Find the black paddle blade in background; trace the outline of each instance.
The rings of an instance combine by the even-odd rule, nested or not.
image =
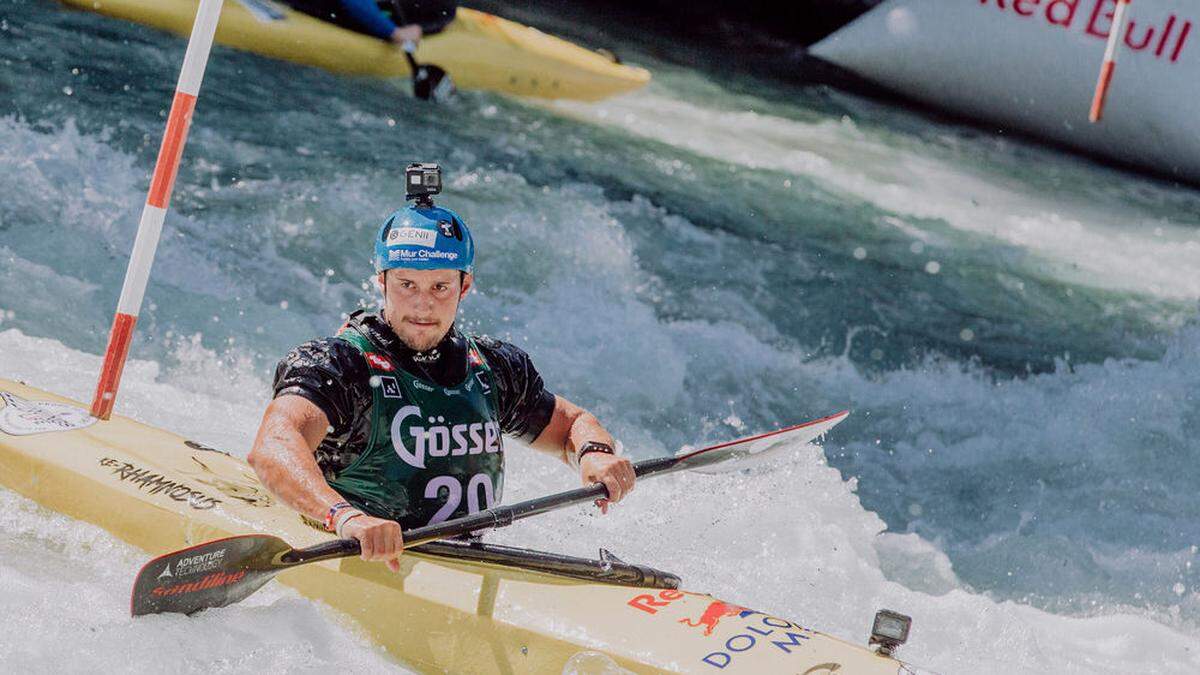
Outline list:
[[[132,616],[167,612],[190,614],[206,608],[221,607],[238,602],[256,591],[289,565],[281,560],[284,555],[292,551],[292,547],[278,537],[256,534],[216,540],[161,556],[148,562],[139,573],[134,584],[131,599]]]
[[[414,96],[422,100],[432,100],[436,102],[442,102],[450,98],[455,93],[455,88],[451,79],[445,70],[435,65],[421,65],[416,70],[413,77]]]

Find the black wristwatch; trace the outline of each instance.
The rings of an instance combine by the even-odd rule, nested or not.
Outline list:
[[[614,448],[607,444],[595,441],[589,441],[579,448],[576,454],[576,464],[580,463],[584,455],[594,452],[598,452],[611,455],[615,454]]]

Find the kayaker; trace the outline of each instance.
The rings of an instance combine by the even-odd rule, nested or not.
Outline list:
[[[612,502],[618,502],[634,488],[635,476],[629,460],[615,453],[613,437],[590,412],[549,391],[527,353],[511,343],[463,332],[454,325],[459,306],[473,285],[474,242],[466,223],[452,210],[435,207],[427,194],[387,217],[375,238],[374,265],[383,298],[381,311],[355,311],[336,336],[309,341],[291,350],[277,365],[273,399],[266,411],[248,460],[263,484],[289,506],[341,536],[361,541],[363,559],[384,560],[396,571],[403,543],[400,531],[480,511],[500,501],[505,477],[502,434],[518,439],[575,467],[583,484],[604,483]],[[437,165],[412,165],[405,182],[412,187],[415,174],[432,176]]]
[[[294,9],[346,28],[397,44],[408,42],[417,42],[424,36],[440,32],[455,18],[458,0],[341,0],[285,0]]]

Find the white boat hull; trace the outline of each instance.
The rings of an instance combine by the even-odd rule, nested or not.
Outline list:
[[[889,0],[814,46],[811,53],[912,99],[974,119],[1017,130],[1105,158],[1200,184],[1200,4],[1192,0],[1144,0],[1132,4],[1103,121],[1093,125],[1087,119],[1105,47],[1114,0]]]

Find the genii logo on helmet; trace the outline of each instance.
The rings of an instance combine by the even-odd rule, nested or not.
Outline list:
[[[424,417],[418,406],[410,405],[399,409],[392,421],[390,431],[393,447],[398,457],[411,466],[424,469],[427,457],[461,456],[500,452],[500,427],[496,421],[467,424],[445,425],[442,417]],[[413,439],[415,447],[410,449],[404,441],[405,426]]]
[[[390,247],[406,245],[433,248],[436,244],[438,231],[413,227],[393,227],[388,231],[386,245]]]

